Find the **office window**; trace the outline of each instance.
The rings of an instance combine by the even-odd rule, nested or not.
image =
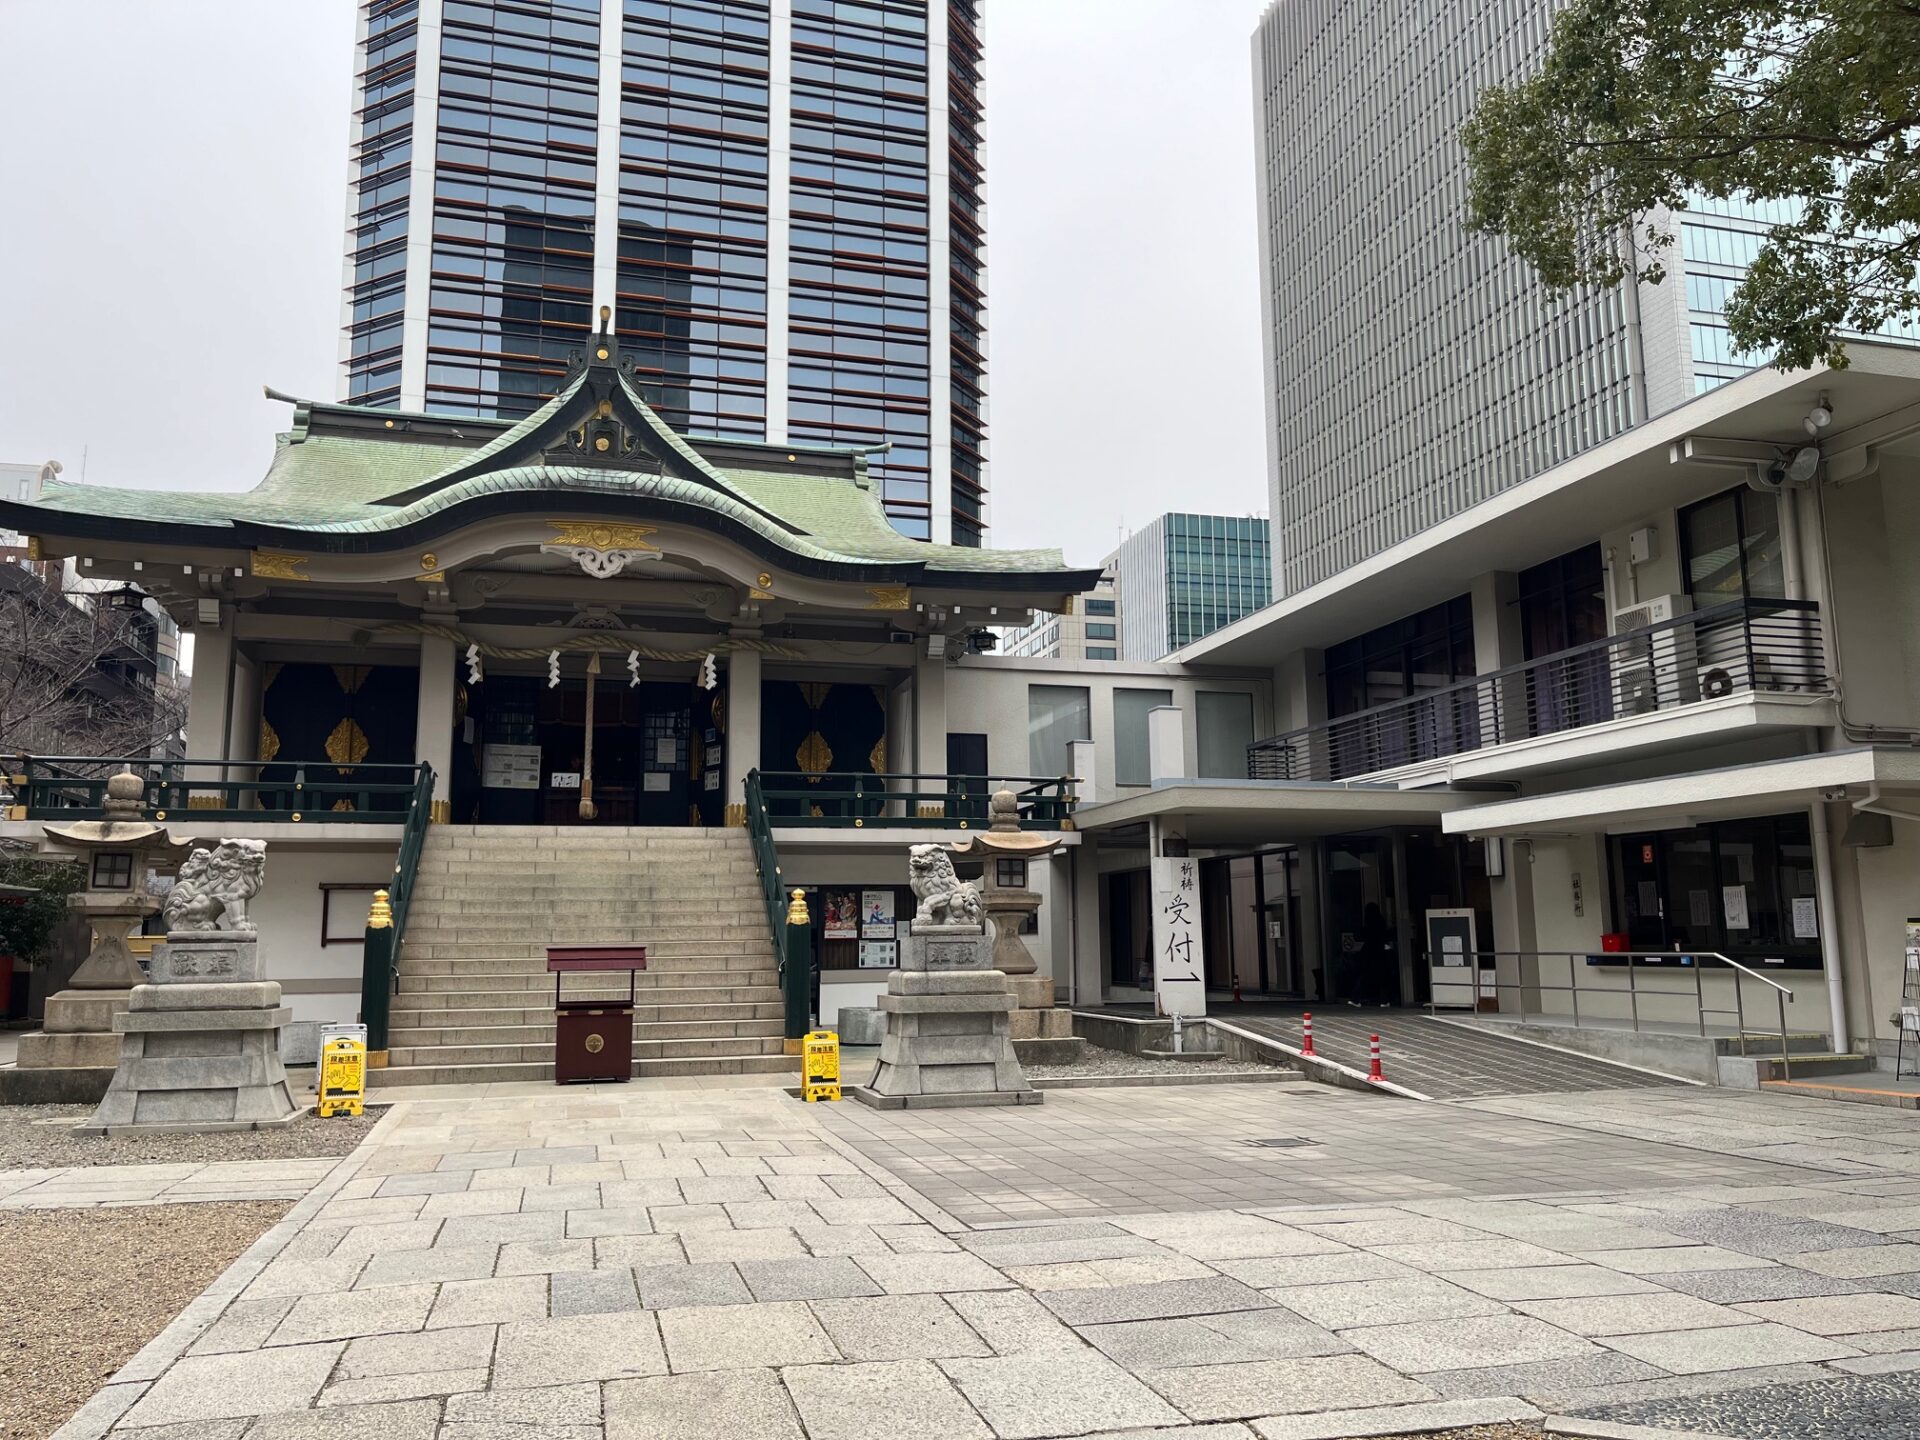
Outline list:
[[[1114,780],[1118,785],[1147,785],[1152,779],[1150,759],[1148,714],[1153,708],[1171,706],[1173,699],[1171,690],[1116,689],[1114,693],[1114,723],[1115,737]]]
[[[1784,575],[1777,503],[1773,495],[1742,487],[1682,509],[1679,520],[1688,593],[1697,609],[1752,597],[1784,598]]]
[[[1116,612],[1116,602],[1109,599],[1090,599],[1085,602],[1085,613],[1089,616],[1114,616]]]
[[[1341,717],[1447,685],[1475,674],[1471,596],[1463,596],[1330,647],[1325,654],[1329,716]]]
[[[1117,656],[1117,648],[1113,646],[1106,646],[1092,645],[1086,647],[1085,654],[1086,658],[1092,660],[1115,660]]]
[[[1084,687],[1034,685],[1029,687],[1029,721],[1030,773],[1036,777],[1066,776],[1072,773],[1068,745],[1073,741],[1090,739],[1090,691]]]
[[[1087,639],[1102,640],[1113,640],[1117,638],[1116,624],[1111,623],[1088,622],[1085,627],[1085,631]]]
[[[1253,743],[1253,698],[1250,694],[1201,691],[1196,696],[1196,732],[1199,775],[1204,778],[1247,778],[1247,750]]]

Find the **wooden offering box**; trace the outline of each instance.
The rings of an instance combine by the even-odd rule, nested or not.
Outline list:
[[[556,1038],[554,1067],[556,1084],[609,1080],[623,1082],[630,1078],[633,1060],[634,973],[646,968],[645,946],[595,946],[565,945],[547,947],[547,969],[555,975]],[[565,973],[626,972],[629,977],[629,993],[624,1002],[617,999],[565,999],[561,991]]]

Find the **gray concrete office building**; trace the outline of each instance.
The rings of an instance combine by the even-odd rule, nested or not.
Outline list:
[[[1554,296],[1498,237],[1471,236],[1464,228],[1469,165],[1458,135],[1482,88],[1525,76],[1543,56],[1559,0],[1442,0],[1412,7],[1383,0],[1272,0],[1252,36],[1264,325],[1264,378],[1276,596],[1309,587],[1613,436],[1767,362],[1732,346],[1723,309],[1772,225],[1794,217],[1792,204],[1692,196],[1685,210],[1646,217],[1673,232],[1665,282]],[[1904,324],[1879,338],[1912,342],[1920,329]]]

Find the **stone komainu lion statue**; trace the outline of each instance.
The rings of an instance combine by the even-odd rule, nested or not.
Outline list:
[[[918,904],[914,920],[915,926],[983,925],[983,910],[978,892],[974,884],[959,880],[947,851],[937,844],[919,844],[910,848],[910,883]]]
[[[265,841],[225,839],[213,850],[195,849],[181,865],[175,883],[164,902],[164,917],[169,930],[204,930],[251,931],[257,928],[248,915],[248,904],[260,889],[264,879]]]

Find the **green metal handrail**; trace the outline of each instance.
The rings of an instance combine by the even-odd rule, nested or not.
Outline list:
[[[790,906],[771,826],[761,772],[756,768],[748,773],[745,784],[747,826],[761,884],[774,949],[778,960],[784,1015],[783,1035],[789,1042],[797,1042],[807,1033],[812,1015],[812,941],[810,925],[789,922]]]
[[[432,773],[426,763],[337,765],[328,760],[251,761],[21,755],[14,778],[15,804],[25,807],[25,818],[73,820],[101,817],[108,777],[129,768],[146,782],[145,804],[155,820],[284,820],[309,823],[406,823],[423,774]]]
[[[1054,831],[1072,829],[1076,782],[1070,777],[1009,777],[903,773],[846,773],[754,772],[760,779],[759,791],[771,825],[830,828],[972,828],[988,822],[990,796],[1000,788],[1014,791],[1022,829]]]
[[[431,819],[435,775],[430,764],[422,761],[409,805],[384,912],[377,902],[365,932],[360,1015],[368,1030],[367,1042],[370,1053],[388,1050],[389,1021],[396,969],[421,857]]]

